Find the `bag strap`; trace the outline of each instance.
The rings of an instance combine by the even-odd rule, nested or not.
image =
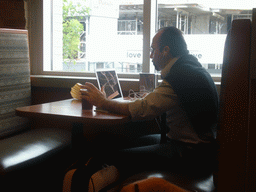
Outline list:
[[[96,159],[92,157],[87,162],[87,163],[79,165],[76,169],[73,175],[72,179],[71,188],[71,192],[75,192],[88,191],[89,184],[91,176],[96,172],[102,168],[100,161],[96,161]]]

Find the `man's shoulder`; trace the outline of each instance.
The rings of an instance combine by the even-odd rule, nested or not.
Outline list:
[[[198,60],[197,58],[192,55],[191,55],[187,54],[189,55],[184,55],[179,58],[175,63],[173,67],[174,70],[177,70],[185,68],[188,70],[199,70],[203,68],[201,64]]]
[[[214,89],[215,85],[213,80],[211,76],[206,70],[206,69],[202,67],[195,57],[195,59],[189,55],[185,57],[187,58],[182,58],[182,57],[178,60],[177,61],[168,74],[165,79],[168,83],[170,83],[172,87],[176,92],[183,91],[193,91],[191,90],[197,91],[202,89],[200,88],[210,89]]]
[[[211,81],[211,77],[209,73],[206,70],[193,55],[184,55],[177,60],[169,72],[165,79],[170,83],[172,81],[181,81],[179,80],[188,81],[197,81],[197,79],[199,80],[206,79],[209,81]]]
[[[176,63],[180,63],[178,62],[183,63],[191,63],[200,64],[200,63],[196,57],[190,54],[186,54],[181,56],[180,56]]]

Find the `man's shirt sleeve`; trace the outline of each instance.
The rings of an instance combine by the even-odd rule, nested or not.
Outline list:
[[[177,96],[174,92],[171,86],[167,81],[163,80],[161,84],[151,93],[148,94],[145,98],[136,100],[136,101],[129,103],[129,109],[133,121],[142,120],[152,119],[171,109],[178,106],[178,101]]]

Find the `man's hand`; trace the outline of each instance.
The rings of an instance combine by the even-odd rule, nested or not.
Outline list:
[[[128,115],[130,116],[131,115],[129,110],[128,103],[121,103],[116,101],[110,100],[106,98],[106,94],[104,91],[104,87],[100,90],[91,83],[87,82],[83,85],[80,87],[87,90],[80,90],[82,94],[82,97],[90,102],[90,104],[94,105],[99,108],[101,108],[108,111],[119,114]]]
[[[80,87],[83,89],[88,89],[86,90],[80,90],[82,94],[82,98],[86,99],[88,101],[93,105],[97,106],[98,107],[102,107],[105,102],[107,101],[106,94],[104,90],[104,87],[100,88],[102,89],[100,90],[91,83],[87,82],[83,85]]]

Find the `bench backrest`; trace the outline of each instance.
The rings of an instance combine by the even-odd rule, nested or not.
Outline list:
[[[252,177],[248,173],[250,169],[248,163],[252,156],[248,155],[249,137],[254,137],[249,129],[252,119],[252,114],[250,114],[252,103],[252,97],[255,98],[255,86],[253,91],[251,84],[251,69],[256,63],[256,61],[251,60],[252,40],[252,23],[249,19],[235,20],[232,22],[232,26],[227,36],[224,53],[220,98],[220,107],[217,140],[219,145],[218,156],[218,168],[214,176],[214,180],[217,192],[226,191],[232,192],[251,191],[255,191],[256,187],[254,184],[255,176],[249,184],[248,180]]]
[[[29,57],[28,40],[28,34],[26,30],[0,29],[0,139],[6,137],[10,135],[28,128],[28,120],[24,118],[18,117],[15,114],[15,108],[30,105],[31,96],[30,73]]]
[[[250,86],[249,115],[249,125],[247,145],[247,171],[246,169],[247,174],[246,181],[245,185],[246,189],[245,191],[251,192],[252,191],[256,191],[255,178],[256,180],[256,150],[255,152],[256,144],[256,138],[255,140],[256,132],[256,8],[254,8],[253,11],[252,21],[251,38],[251,43],[250,70]]]

